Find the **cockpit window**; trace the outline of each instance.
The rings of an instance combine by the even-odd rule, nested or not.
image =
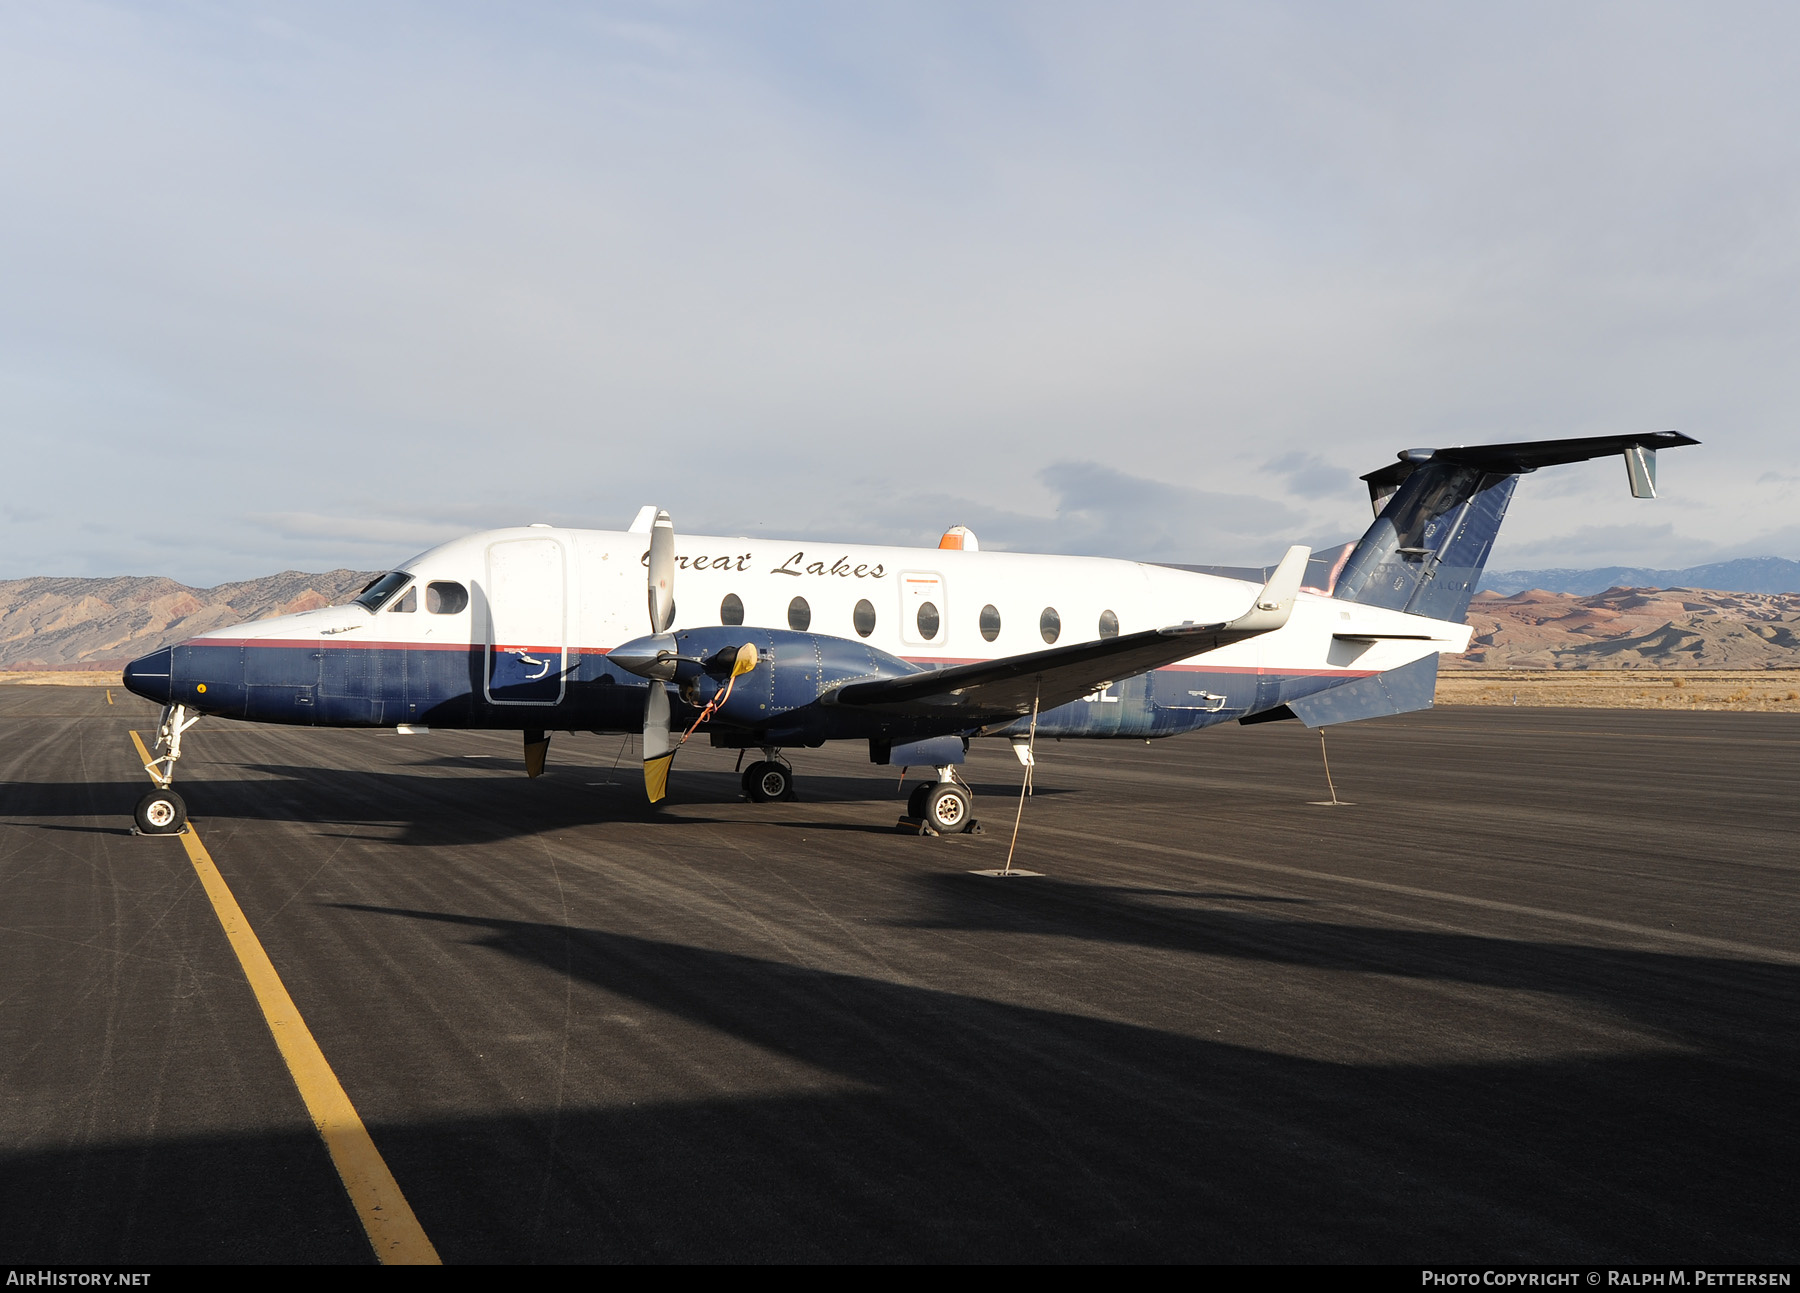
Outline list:
[[[412,613],[416,611],[418,599],[416,587],[408,588],[402,596],[390,606],[389,613]]]
[[[371,613],[375,612],[411,580],[411,575],[405,572],[396,571],[384,575],[372,582],[354,601]]]

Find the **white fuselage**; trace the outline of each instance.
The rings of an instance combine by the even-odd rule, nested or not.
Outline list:
[[[1186,622],[1219,624],[1245,612],[1259,588],[1255,583],[1121,559],[680,535],[676,540],[675,630],[731,622],[726,599],[738,599],[744,624],[858,639],[904,659],[927,665],[984,660],[1099,638],[1107,611],[1124,634]],[[647,632],[646,571],[647,534],[533,526],[476,533],[431,549],[401,566],[422,588],[437,580],[458,582],[472,593],[466,608],[446,616],[387,605],[373,616],[356,604],[306,612],[216,631],[200,638],[314,639],[398,646],[498,645],[598,654]],[[1206,654],[1207,670],[1363,675],[1395,668],[1432,653],[1465,651],[1471,632],[1468,626],[1374,608],[1303,590],[1283,629]],[[521,565],[535,567],[531,605],[498,605],[492,594],[498,581],[516,578]]]

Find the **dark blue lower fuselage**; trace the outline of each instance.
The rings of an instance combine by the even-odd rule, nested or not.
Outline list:
[[[568,653],[557,689],[548,693],[540,682],[512,687],[489,675],[489,651],[483,646],[345,645],[196,639],[133,661],[123,675],[129,690],[161,704],[180,704],[209,715],[260,722],[338,727],[389,727],[402,724],[451,728],[560,731],[638,731],[643,724],[645,681],[610,665],[604,652]],[[1362,676],[1351,672],[1299,674],[1173,666],[1118,683],[1102,693],[1049,710],[1038,719],[1039,736],[1144,739],[1177,734],[1257,713]],[[944,734],[944,718],[877,716],[803,697],[772,696],[768,721],[753,726],[709,724],[715,744],[813,746],[834,739],[909,740]],[[684,728],[700,711],[672,693],[675,724]],[[977,729],[988,736],[1023,733],[1029,724],[1023,720]]]

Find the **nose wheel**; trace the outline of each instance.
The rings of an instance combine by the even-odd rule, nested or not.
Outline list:
[[[187,820],[187,809],[181,795],[169,789],[157,789],[144,796],[137,805],[134,814],[136,828],[140,834],[174,834],[180,832]]]

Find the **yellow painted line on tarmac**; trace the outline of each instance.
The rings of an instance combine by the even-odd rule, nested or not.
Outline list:
[[[179,838],[198,875],[250,985],[281,1054],[329,1154],[381,1264],[441,1265],[441,1259],[421,1226],[218,869],[191,822]],[[130,735],[147,764],[150,758],[137,731]]]
[[[146,773],[150,771],[151,761],[151,756],[137,731],[132,730],[129,734],[135,746]]]

